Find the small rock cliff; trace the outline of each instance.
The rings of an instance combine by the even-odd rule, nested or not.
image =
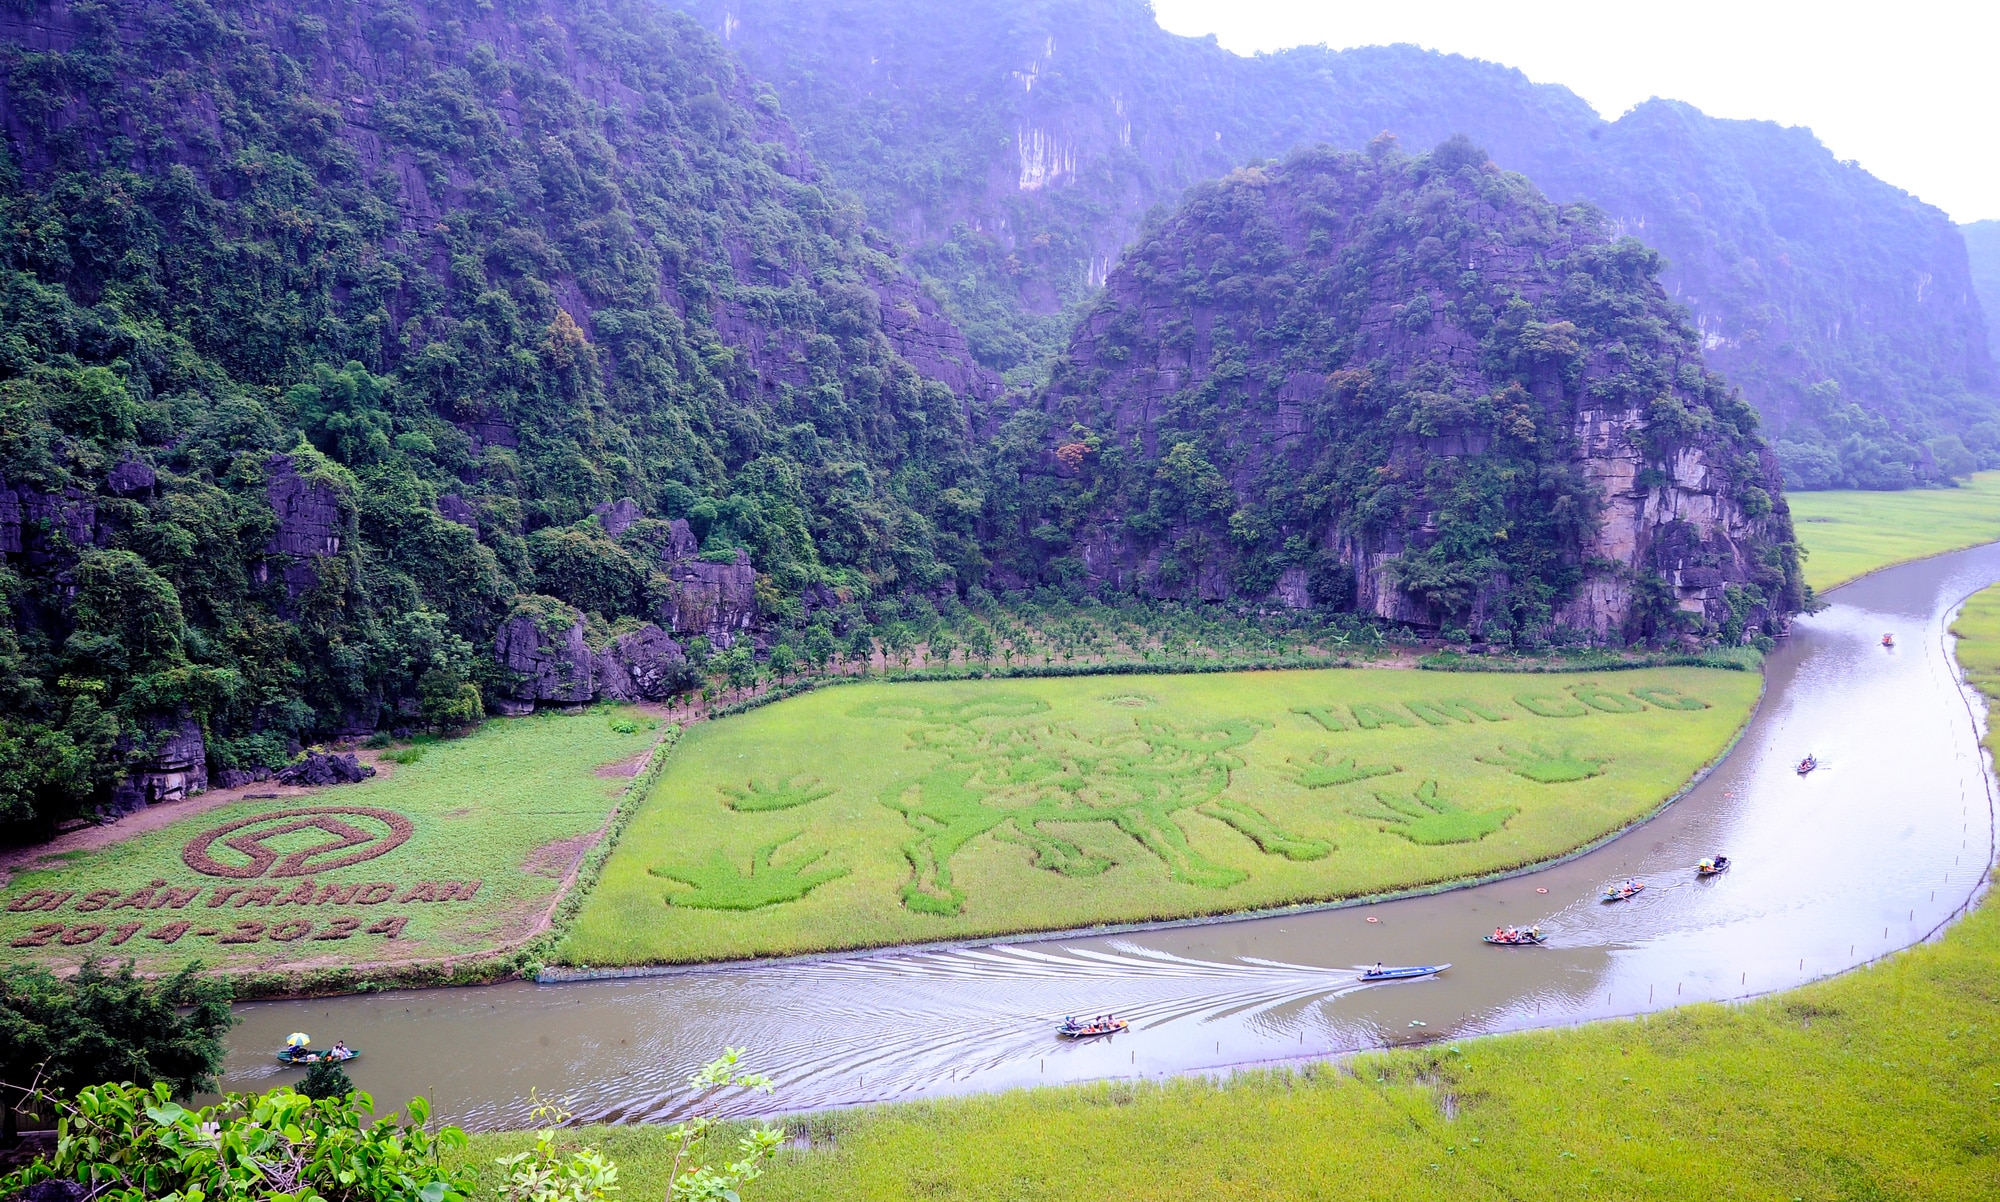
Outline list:
[[[1483,638],[1736,639],[1777,624],[1800,604],[1802,588],[1776,464],[1757,434],[1754,412],[1702,364],[1699,336],[1658,285],[1659,257],[1630,239],[1614,240],[1594,209],[1553,204],[1460,139],[1414,160],[1379,142],[1367,155],[1320,148],[1195,189],[1179,211],[1140,235],[1037,400],[1007,421],[990,509],[1000,585],[1039,583],[1191,599],[1267,599],[1281,605],[1330,604]]]

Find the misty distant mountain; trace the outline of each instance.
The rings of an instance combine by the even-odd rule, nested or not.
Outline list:
[[[1587,200],[1667,258],[1666,288],[1692,312],[1709,360],[1755,403],[1796,487],[1902,487],[2000,462],[1994,364],[1959,233],[1945,214],[1832,154],[1806,129],[1710,118],[1688,105],[1656,99],[1609,123],[1573,93],[1495,64],[1401,46],[1335,52],[1311,47],[1246,58],[1160,29],[1144,0],[1021,0],[968,6],[944,0],[680,0],[777,91],[815,157],[864,198],[872,219],[905,243],[919,268],[949,300],[982,363],[1025,383],[1039,378],[1066,337],[1077,305],[1098,289],[1152,206],[1173,203],[1189,185],[1317,141],[1358,148],[1386,131],[1415,154],[1461,132],[1558,202]]]
[[[1968,252],[1974,290],[1987,317],[1989,344],[1996,356],[2000,356],[2000,220],[1986,220],[1966,224],[1960,227]]]

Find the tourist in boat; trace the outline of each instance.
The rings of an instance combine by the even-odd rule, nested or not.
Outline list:
[[[352,1057],[353,1053],[345,1046],[344,1041],[337,1041],[329,1054],[329,1058],[336,1061],[342,1061]]]

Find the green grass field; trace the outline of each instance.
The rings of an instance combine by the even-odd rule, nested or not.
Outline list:
[[[1651,1017],[1370,1056],[1299,1072],[1242,1074],[1220,1084],[1201,1079],[1034,1090],[846,1111],[792,1120],[794,1147],[744,1193],[749,1202],[996,1198],[1070,1200],[1158,1198],[1494,1199],[1963,1200],[2000,1198],[2000,906],[1988,903],[1938,941],[1843,977],[1750,1004],[1692,1006]],[[625,1197],[659,1195],[669,1151],[658,1127],[618,1127],[571,1132],[568,1143],[596,1142],[619,1162]],[[1958,624],[1960,658],[1988,696],[2000,699],[2000,589],[1971,601]],[[494,1179],[491,1158],[528,1146],[527,1134],[476,1135],[462,1156]]]
[[[466,738],[435,743],[387,777],[303,796],[239,801],[96,850],[70,853],[16,874],[0,893],[0,964],[31,959],[59,967],[90,957],[132,957],[147,971],[169,970],[195,958],[215,967],[285,971],[458,956],[491,950],[527,934],[630,778],[598,776],[596,769],[644,754],[658,736],[658,722],[614,710],[491,721]]]
[[[1787,494],[1798,538],[1809,554],[1805,562],[1806,579],[1814,589],[1824,591],[1880,568],[2000,539],[2000,472],[1977,473],[1957,489],[1889,492],[1857,491],[1800,492]]]
[[[1676,667],[1585,676],[1346,670],[858,685],[825,690],[692,730],[625,834],[557,957],[570,965],[673,963],[887,945],[1220,913],[1383,892],[1510,869],[1564,853],[1645,815],[1726,747],[1756,699],[1761,680],[1752,673]]]

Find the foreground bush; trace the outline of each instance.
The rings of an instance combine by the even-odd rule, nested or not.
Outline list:
[[[171,1087],[163,1082],[150,1087],[110,1084],[79,1089],[73,1100],[53,1103],[61,1115],[56,1152],[0,1180],[0,1198],[40,1181],[60,1179],[84,1184],[94,1202],[206,1202],[211,1199],[263,1198],[275,1202],[463,1202],[474,1184],[467,1170],[441,1168],[439,1154],[463,1147],[466,1135],[455,1126],[427,1132],[428,1104],[423,1098],[411,1099],[406,1120],[393,1115],[369,1124],[373,1100],[362,1091],[316,1100],[284,1087],[263,1095],[229,1094],[217,1105],[191,1110],[173,1101]]]
[[[76,973],[63,978],[37,966],[15,966],[0,974],[0,1079],[8,1102],[30,1089],[62,1094],[106,1079],[165,1085],[176,1099],[213,1088],[224,1055],[223,1036],[234,1023],[230,1008],[232,989],[228,982],[200,977],[198,962],[163,980],[149,981],[137,975],[132,961],[107,974],[93,961],[85,961]],[[10,1136],[14,1112],[3,1111]]]

